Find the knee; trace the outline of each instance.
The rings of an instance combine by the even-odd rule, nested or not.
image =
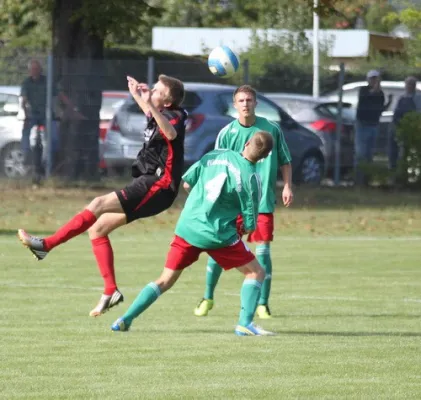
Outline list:
[[[100,222],[101,221],[98,221],[92,225],[88,230],[88,234],[91,241],[92,240],[98,238],[107,236],[108,234],[109,233],[105,224]]]
[[[98,215],[102,214],[104,205],[105,203],[103,196],[99,196],[99,197],[94,198],[88,206],[87,209],[88,209],[98,217]]]
[[[173,286],[175,282],[173,279],[164,278],[160,278],[154,283],[156,283],[160,290],[161,294],[167,291]]]
[[[265,278],[265,272],[263,268],[256,262],[256,263],[253,267],[246,275],[246,279],[251,279],[256,280],[260,282],[263,282]]]

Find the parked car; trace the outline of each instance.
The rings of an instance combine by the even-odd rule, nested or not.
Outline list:
[[[232,102],[232,94],[236,87],[227,85],[196,83],[185,83],[186,94],[183,106],[189,113],[186,129],[185,146],[185,166],[187,167],[201,158],[204,154],[213,149],[217,135],[222,128],[238,116]],[[280,124],[292,155],[293,176],[294,182],[319,183],[324,175],[325,161],[322,142],[313,132],[298,123],[280,107],[259,93],[256,113]],[[138,152],[143,145],[143,133],[146,123],[146,117],[130,96],[120,108],[115,115],[106,134],[104,158],[108,166],[121,172],[128,169],[136,157]]]
[[[318,135],[323,142],[324,150],[326,156],[327,170],[328,174],[332,173],[335,163],[335,148],[337,125],[337,119],[339,111],[339,105],[337,100],[333,100],[321,97],[315,98],[309,95],[294,94],[288,93],[267,93],[264,95],[288,112],[292,117],[295,120]],[[346,172],[353,168],[354,140],[354,127],[355,113],[350,103],[343,103],[342,116],[340,164],[342,172]]]
[[[404,94],[405,88],[405,83],[402,81],[381,81],[381,87],[387,99],[390,94],[394,97],[389,109],[384,111],[381,116],[379,134],[376,141],[375,152],[375,156],[378,158],[385,159],[387,152],[387,138],[390,124],[393,119],[393,112],[397,104],[399,97]],[[354,82],[343,85],[343,101],[351,104],[355,111],[358,104],[358,97],[360,88],[367,85],[367,82],[363,81]],[[325,93],[324,97],[325,97],[331,100],[338,100],[339,90]],[[417,82],[417,92],[421,93],[421,82]]]
[[[23,124],[23,111],[19,105],[20,86],[0,86],[0,176],[5,176],[9,178],[17,178],[25,176],[29,171],[24,165],[24,161],[20,143],[21,139]],[[128,97],[129,92],[119,91],[104,91],[103,94],[102,106],[100,112],[100,135],[99,140],[101,148],[106,131],[115,111],[116,111],[124,99]]]

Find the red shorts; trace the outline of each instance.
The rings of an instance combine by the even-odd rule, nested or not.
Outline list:
[[[210,256],[225,270],[240,267],[256,259],[254,255],[241,239],[233,245],[217,249],[202,249],[194,246],[185,241],[184,239],[176,235],[171,243],[169,253],[168,251],[165,267],[172,270],[182,270],[189,266],[198,260],[199,256],[202,252],[206,252]]]
[[[274,223],[274,218],[273,213],[260,213],[258,214],[256,230],[249,234],[247,240],[249,242],[268,242],[273,241]],[[240,228],[243,222],[242,216],[240,214],[237,218],[237,230],[240,234]]]

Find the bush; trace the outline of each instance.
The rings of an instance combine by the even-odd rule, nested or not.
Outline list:
[[[398,177],[401,182],[405,184],[421,188],[421,113],[413,111],[406,114],[404,116],[400,121],[397,127],[397,138],[401,145],[401,156],[398,168]]]

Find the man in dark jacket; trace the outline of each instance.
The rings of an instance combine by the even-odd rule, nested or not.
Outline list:
[[[409,112],[414,111],[421,112],[421,93],[416,91],[417,79],[411,76],[406,78],[405,83],[405,92],[399,99],[394,111],[393,122],[390,126],[388,138],[388,151],[389,167],[392,171],[396,169],[399,155],[399,146],[396,139],[396,129],[403,116]]]
[[[372,162],[374,147],[379,128],[379,123],[382,112],[390,106],[392,99],[392,95],[389,95],[388,102],[385,104],[385,97],[380,85],[381,78],[379,72],[375,70],[371,70],[367,74],[368,85],[360,88],[358,102],[355,135],[355,156],[356,178],[356,183],[359,184],[365,183],[366,179],[360,167],[362,163],[368,164]]]

